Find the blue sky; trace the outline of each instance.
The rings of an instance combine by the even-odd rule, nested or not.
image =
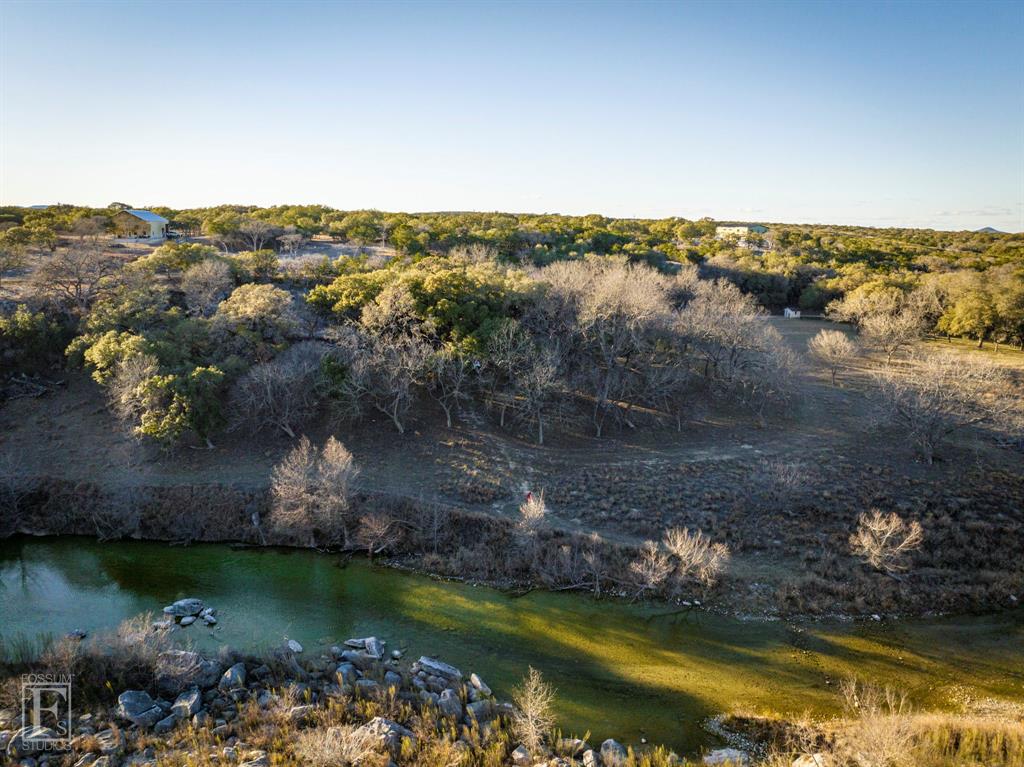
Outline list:
[[[21,3],[4,0],[0,5],[0,199],[4,204],[75,203],[192,206],[230,202],[260,204],[322,202],[336,207],[399,210],[494,210],[733,219],[1024,231],[1024,2],[900,3],[433,3]]]

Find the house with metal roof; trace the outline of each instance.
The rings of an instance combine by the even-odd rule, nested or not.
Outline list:
[[[156,241],[166,239],[169,221],[165,218],[148,210],[131,209],[120,211],[112,217],[116,235],[120,237],[126,237]]]

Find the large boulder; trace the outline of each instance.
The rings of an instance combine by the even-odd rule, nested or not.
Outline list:
[[[164,614],[180,618],[186,617],[197,616],[203,611],[204,607],[202,600],[194,598],[185,598],[177,601],[163,608]]]
[[[214,686],[221,675],[222,667],[217,661],[206,659],[197,652],[182,650],[169,650],[159,654],[156,670],[156,682],[161,694],[175,697],[191,687],[205,689]]]
[[[613,739],[607,739],[601,744],[600,751],[602,763],[605,767],[619,767],[625,764],[628,757],[628,753],[625,747]]]
[[[127,720],[140,727],[147,728],[152,726],[165,717],[163,710],[145,691],[137,690],[129,690],[119,694],[116,712],[120,718]]]
[[[446,678],[454,682],[460,682],[462,679],[462,672],[458,669],[451,665],[426,656],[421,656],[418,662],[419,666],[429,675],[434,675]]]

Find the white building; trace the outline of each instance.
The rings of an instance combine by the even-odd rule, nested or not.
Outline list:
[[[763,234],[768,231],[767,227],[757,224],[723,224],[716,226],[716,236],[719,238],[733,237],[740,238],[744,238],[751,234]]]
[[[118,212],[113,218],[117,235],[121,237],[131,237],[157,241],[166,239],[169,221],[163,217],[148,210],[131,209]]]

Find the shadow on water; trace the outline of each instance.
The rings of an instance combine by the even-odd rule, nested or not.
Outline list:
[[[1018,617],[963,618],[890,624],[743,622],[699,611],[678,612],[574,595],[535,591],[515,598],[504,593],[371,566],[361,559],[339,568],[339,557],[298,550],[238,549],[215,545],[180,547],[138,542],[99,543],[87,538],[17,539],[0,542],[0,637],[110,628],[126,617],[160,608],[179,597],[198,596],[219,610],[216,629],[190,627],[181,634],[206,650],[226,645],[255,650],[295,637],[310,650],[355,636],[376,635],[412,655],[431,654],[481,675],[504,697],[532,665],[558,688],[558,717],[562,729],[636,743],[642,737],[688,751],[714,743],[700,725],[708,716],[736,709],[787,714],[832,714],[838,710],[837,682],[848,675],[903,686],[924,706],[950,706],[953,686],[981,695],[1024,698],[1020,675],[1007,675],[1007,668],[1024,668],[1024,622]]]

